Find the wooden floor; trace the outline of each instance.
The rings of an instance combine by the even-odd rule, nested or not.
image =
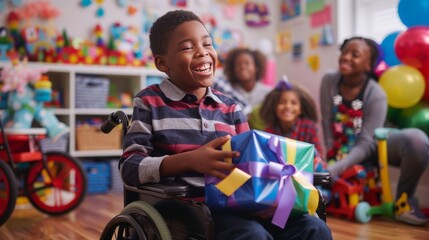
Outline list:
[[[0,240],[17,240],[26,239],[37,240],[41,239],[52,240],[98,239],[102,230],[108,221],[122,209],[122,195],[119,193],[91,195],[87,196],[83,204],[75,211],[64,216],[56,217],[50,217],[34,209],[29,205],[21,205],[16,208],[12,216],[7,223],[0,227]],[[417,227],[411,226],[387,219],[379,218],[374,219],[368,224],[362,224],[331,217],[328,220],[328,224],[332,231],[334,239],[345,240],[362,240],[366,239],[383,240],[390,240],[394,239],[407,240],[420,240],[429,239],[429,225],[422,227]]]

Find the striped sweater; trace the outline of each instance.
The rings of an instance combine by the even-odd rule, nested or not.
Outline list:
[[[231,99],[218,91],[208,88],[206,95],[200,102],[196,96],[184,92],[166,78],[159,84],[149,86],[138,93],[134,99],[132,120],[128,131],[124,139],[124,151],[120,163],[120,171],[125,185],[136,186],[148,182],[160,182],[159,168],[162,161],[166,156],[196,149],[216,138],[230,134],[234,135],[249,130],[247,120],[240,107]]]

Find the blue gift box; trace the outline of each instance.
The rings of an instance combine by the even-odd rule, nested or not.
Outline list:
[[[234,136],[224,145],[222,149],[240,151],[240,156],[231,160],[236,167],[224,181],[212,176],[205,176],[206,188],[206,204],[212,209],[233,211],[253,215],[257,214],[266,216],[270,212],[274,224],[283,228],[292,210],[298,213],[314,213],[317,207],[319,194],[312,184],[313,179],[314,145],[256,130],[253,130]]]

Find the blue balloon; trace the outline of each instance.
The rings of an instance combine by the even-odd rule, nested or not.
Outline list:
[[[389,66],[393,66],[401,64],[401,62],[397,57],[394,48],[394,44],[397,37],[401,32],[400,31],[396,31],[389,34],[384,38],[381,44],[381,49],[384,51],[382,51],[384,54],[384,59],[385,63]]]
[[[429,0],[400,0],[398,4],[398,14],[402,23],[408,27],[416,26],[420,25],[421,26],[429,26],[429,19],[428,15],[429,11]]]
[[[376,59],[375,66],[378,66],[380,63],[381,62],[384,60],[384,52],[380,45],[381,44],[376,43],[377,48],[378,52],[378,58]]]

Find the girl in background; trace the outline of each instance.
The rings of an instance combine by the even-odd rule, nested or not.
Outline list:
[[[320,99],[322,118],[323,134],[327,151],[328,167],[332,179],[338,177],[346,170],[356,164],[371,165],[377,165],[377,146],[374,136],[375,129],[383,126],[386,120],[387,108],[387,102],[386,95],[377,82],[377,77],[374,73],[374,69],[378,55],[378,45],[372,40],[361,37],[353,37],[344,41],[340,48],[339,67],[337,72],[327,74],[323,77],[320,92]],[[429,162],[429,140],[425,133],[418,128],[401,129],[387,138],[387,152],[389,164],[400,168],[401,171],[396,193],[396,199],[405,198],[409,206],[408,211],[402,212],[398,211],[395,215],[396,219],[414,225],[425,225],[428,221],[427,217],[422,213],[414,196],[419,181]]]
[[[250,104],[252,108],[254,108],[262,103],[263,99],[272,89],[259,81],[264,77],[266,69],[266,56],[258,50],[252,50],[248,48],[235,48],[229,52],[225,61],[224,70],[224,74],[226,78],[232,84],[232,88],[236,90],[236,94],[242,95]]]
[[[266,127],[264,131],[274,134],[309,143],[314,144],[316,151],[317,151],[314,164],[315,168],[315,171],[321,171],[326,168],[324,161],[322,159],[322,149],[320,143],[316,124],[318,120],[316,109],[316,105],[313,99],[307,90],[297,84],[292,84],[285,79],[278,83],[276,87],[266,96],[262,104],[259,112],[261,119],[263,119]]]

